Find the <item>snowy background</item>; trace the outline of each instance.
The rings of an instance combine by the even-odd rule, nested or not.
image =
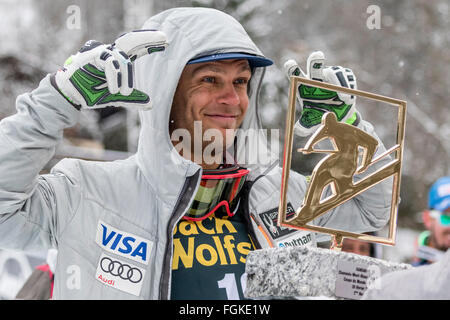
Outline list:
[[[58,69],[67,57],[78,50],[86,40],[95,39],[109,44],[121,33],[140,27],[147,18],[165,9],[180,6],[201,6],[212,7],[229,13],[240,21],[264,53],[275,62],[275,66],[268,68],[262,92],[263,121],[267,128],[280,128],[284,126],[288,89],[288,82],[282,71],[283,62],[294,57],[303,67],[310,52],[318,49],[325,53],[327,65],[341,65],[353,69],[358,80],[359,89],[406,100],[408,108],[397,247],[383,247],[384,259],[396,261],[410,261],[415,238],[422,229],[420,211],[426,208],[428,187],[439,177],[450,174],[450,107],[447,96],[450,85],[450,6],[447,0],[387,0],[383,1],[353,0],[300,0],[296,1],[244,0],[163,1],[125,0],[66,0],[60,1],[0,0],[0,119],[14,113],[14,103],[17,96],[36,87],[43,76]],[[110,160],[125,157],[136,150],[137,114],[123,110],[84,111],[80,125],[65,132],[65,138],[55,157],[43,171],[47,170],[63,156]],[[14,298],[14,290],[31,271],[34,266],[45,258],[45,253],[36,253],[32,257],[0,250],[0,298]],[[389,147],[395,140],[395,114],[390,107],[367,102],[360,99],[357,106],[364,118],[370,121]],[[293,165],[294,170],[306,173],[312,169],[311,161],[296,155]]]

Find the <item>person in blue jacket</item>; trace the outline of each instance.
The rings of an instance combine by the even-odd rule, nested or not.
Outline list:
[[[423,212],[423,221],[427,230],[424,231],[419,235],[416,246],[416,255],[413,262],[413,265],[417,266],[429,264],[440,260],[443,256],[446,250],[450,249],[450,175],[439,179],[430,187],[428,198],[428,209]]]

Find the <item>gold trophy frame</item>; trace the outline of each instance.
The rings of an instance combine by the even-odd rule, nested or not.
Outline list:
[[[399,202],[401,171],[405,131],[406,111],[406,101],[380,95],[360,90],[352,89],[292,75],[290,80],[289,103],[286,118],[286,127],[283,158],[282,178],[278,216],[278,225],[287,227],[329,234],[332,236],[332,248],[337,251],[341,250],[343,238],[351,238],[388,245],[395,245],[398,207]],[[296,104],[296,97],[299,84],[349,94],[384,103],[398,108],[396,144],[381,155],[373,159],[372,163],[376,162],[386,155],[394,153],[393,161],[368,176],[375,179],[363,179],[368,183],[360,184],[352,189],[354,194],[342,201],[331,201],[331,205],[327,206],[326,211],[314,216],[315,207],[309,208],[310,218],[307,222],[298,215],[304,206],[297,209],[294,217],[287,220],[286,214],[287,206],[287,190],[292,157]],[[328,228],[307,224],[311,220],[329,211],[363,192],[382,180],[393,176],[393,183],[388,238]],[[309,148],[297,150],[303,152],[316,152],[335,153],[335,150],[313,150],[311,146]],[[359,131],[364,132],[348,124],[339,124],[340,127],[347,126]],[[320,129],[325,129],[325,118],[332,118],[324,116]],[[320,163],[313,169],[313,178],[316,173]],[[310,184],[305,195],[305,200],[311,190]],[[319,129],[306,144],[307,146]],[[334,115],[332,120],[336,121]],[[372,180],[377,180],[371,184]]]

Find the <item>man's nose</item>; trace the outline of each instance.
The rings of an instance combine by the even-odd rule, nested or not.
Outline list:
[[[233,83],[226,83],[228,84],[224,84],[220,90],[218,98],[218,102],[223,104],[230,105],[239,105],[240,103],[240,98],[238,93]]]

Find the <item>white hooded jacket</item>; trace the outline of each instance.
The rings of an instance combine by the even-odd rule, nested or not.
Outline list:
[[[193,58],[217,52],[241,52],[263,55],[235,19],[217,10],[201,8],[177,8],[162,12],[147,21],[142,28],[161,30],[168,36],[169,47],[164,52],[144,57],[136,61],[137,89],[148,93],[153,101],[153,110],[140,113],[142,127],[137,154],[127,159],[111,162],[96,162],[71,159],[61,160],[48,175],[39,175],[40,170],[53,156],[55,147],[62,137],[62,129],[75,125],[80,113],[52,87],[48,75],[33,92],[18,96],[16,105],[17,113],[0,122],[0,247],[30,251],[53,247],[59,249],[55,276],[54,299],[170,299],[171,272],[174,228],[190,206],[198,186],[202,172],[200,166],[181,157],[174,149],[169,136],[168,125],[172,100],[181,74],[186,63]],[[245,165],[251,171],[242,204],[249,224],[249,233],[258,248],[278,245],[265,235],[261,214],[278,208],[281,174],[281,168],[272,162],[259,163],[257,159],[267,159],[267,151],[259,148]],[[356,232],[374,231],[384,226],[388,219],[391,195],[389,179],[315,221],[317,225],[348,229],[349,225]],[[261,129],[257,99],[265,68],[257,68],[250,83],[249,106],[241,129]],[[288,193],[288,200],[294,208],[300,207],[307,185],[305,177],[292,171]],[[363,120],[359,126],[374,136],[373,127]],[[372,170],[385,164],[381,160]],[[385,151],[380,144],[377,154]],[[250,139],[250,148],[256,143]]]

